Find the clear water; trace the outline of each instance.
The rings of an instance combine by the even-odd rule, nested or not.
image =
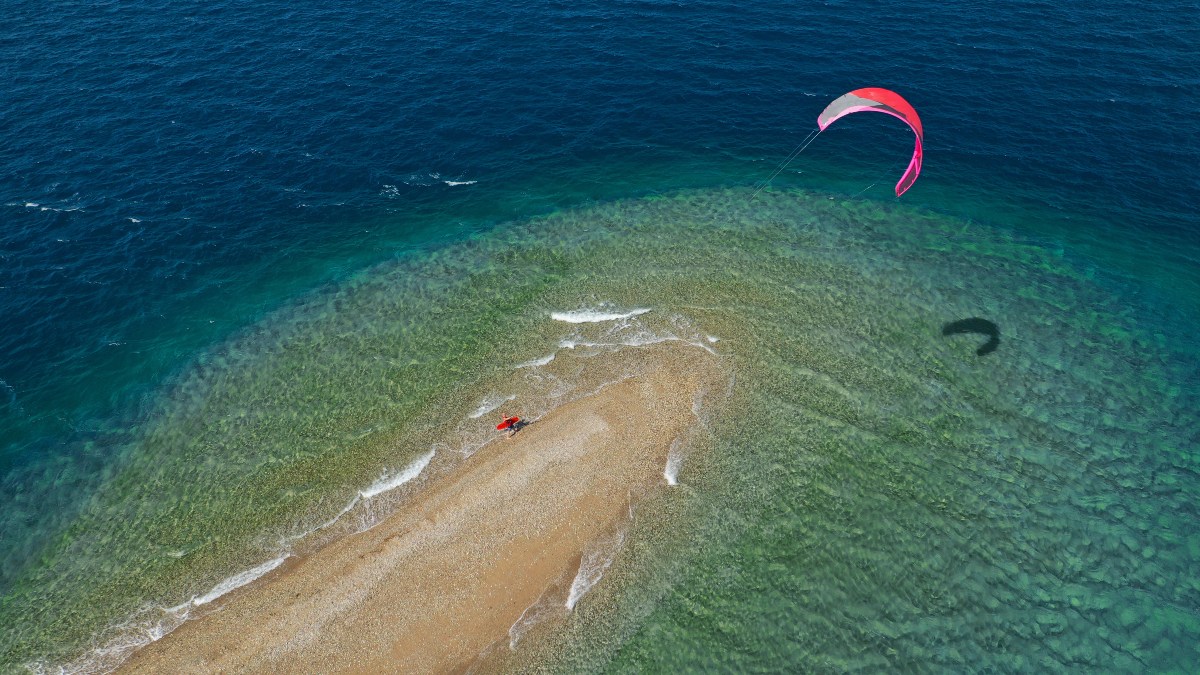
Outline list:
[[[746,204],[736,192],[682,195],[644,217],[657,222],[692,222],[734,244],[703,291],[675,292],[724,337],[719,344],[738,364],[736,401],[719,415],[720,440],[703,467],[681,472],[685,492],[669,492],[639,523],[642,545],[624,553],[621,577],[570,620],[561,670],[742,670],[815,671],[878,670],[1187,670],[1196,659],[1198,538],[1189,524],[1195,519],[1197,372],[1185,335],[1170,334],[1129,308],[1128,299],[1055,249],[928,214],[794,193]],[[944,323],[971,316],[990,317],[1000,327],[999,347],[980,357],[987,336],[941,334]],[[684,275],[706,278],[690,259]],[[674,244],[665,256],[674,260],[687,245]],[[657,271],[646,275],[648,289],[662,281]]]
[[[110,662],[95,650],[147,639],[175,622],[179,606],[280,555],[376,485],[394,481],[436,446],[443,457],[478,440],[471,415],[513,388],[564,340],[605,337],[551,318],[553,311],[652,309],[625,329],[707,342],[725,356],[738,382],[711,447],[687,455],[674,488],[642,512],[632,538],[553,640],[530,641],[529,657],[567,669],[1188,670],[1195,661],[1199,543],[1191,532],[1197,476],[1197,267],[1198,127],[1185,95],[1200,81],[1195,3],[1054,5],[875,3],[796,5],[630,2],[595,8],[517,3],[506,6],[276,3],[94,3],[56,6],[17,1],[1,34],[0,69],[10,74],[0,125],[0,667]],[[838,122],[753,201],[751,187],[777,167],[831,97],[865,84],[897,88],[920,109],[927,131],[925,172],[900,203],[889,196],[912,140],[882,115]],[[942,333],[944,324],[977,316],[1000,328],[996,351],[977,355],[987,336]],[[320,540],[384,514],[389,502],[358,501]]]

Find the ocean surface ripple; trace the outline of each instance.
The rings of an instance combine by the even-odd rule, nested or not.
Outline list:
[[[769,175],[810,130],[826,101],[859,85],[896,88],[920,110],[927,131],[925,170],[897,218],[944,217],[1029,247],[1008,264],[1042,269],[1053,256],[1125,304],[1058,307],[1113,318],[1119,327],[1087,327],[1094,339],[1125,337],[1172,375],[1159,383],[1174,433],[1193,428],[1195,412],[1171,406],[1193,399],[1195,383],[1178,382],[1200,353],[1193,325],[1200,316],[1200,127],[1188,96],[1200,83],[1200,8],[1191,0],[1144,4],[1016,2],[919,3],[914,0],[799,3],[623,0],[598,6],[560,2],[474,3],[171,2],[156,0],[46,3],[14,0],[0,35],[0,70],[7,84],[0,111],[0,606],[17,607],[51,587],[64,598],[94,581],[42,565],[56,545],[86,539],[98,505],[147,518],[190,495],[158,493],[151,504],[131,504],[153,434],[198,472],[236,460],[230,447],[170,445],[191,436],[180,420],[209,429],[205,405],[229,415],[228,429],[287,429],[285,410],[260,385],[318,398],[319,385],[289,389],[287,349],[316,354],[359,330],[363,337],[340,353],[372,360],[351,373],[390,377],[394,366],[419,383],[393,400],[377,391],[370,423],[347,416],[321,447],[337,455],[388,427],[388,405],[420,411],[487,379],[464,365],[492,348],[480,337],[500,335],[495,309],[534,301],[540,319],[568,328],[611,315],[627,320],[673,320],[640,296],[560,295],[571,270],[543,260],[545,276],[514,297],[466,292],[478,270],[438,262],[531,218],[697,190],[751,187]],[[864,116],[825,133],[775,180],[773,187],[891,209],[890,185],[911,151],[911,137],[883,116]],[[0,667],[68,661],[93,639],[88,627],[128,619],[98,616],[132,598],[80,593],[81,622],[47,618],[35,638],[6,624],[0,635]],[[407,463],[381,452],[358,454],[336,481],[280,488],[281,506],[263,519],[322,522],[384,471]],[[179,601],[267,559],[229,567],[229,551],[162,576]],[[387,282],[403,301],[339,319],[347,298],[377,297],[380,270],[420,270],[428,279]],[[1179,617],[1137,634],[1141,644],[1177,634],[1198,609],[1185,588]],[[535,374],[566,334],[547,334],[516,362]],[[304,401],[311,415],[352,410],[351,394],[333,387],[327,402]],[[712,628],[702,619],[692,632],[673,615],[652,626],[687,643]],[[1195,437],[1173,436],[1175,447],[1174,471],[1194,471]],[[881,628],[876,643],[850,635],[843,644],[885,654],[899,637]],[[382,336],[415,345],[426,372],[388,351]],[[792,652],[758,664],[839,669],[837,661],[790,660]],[[580,217],[587,229],[621,231],[622,215],[606,212],[608,220]],[[505,260],[470,259],[500,285],[521,275],[491,269]],[[456,318],[436,303],[456,294],[477,314]],[[281,438],[256,438],[255,460],[274,456]],[[1045,364],[1096,345],[1094,340],[1040,356]],[[788,262],[793,253],[753,240],[752,249]],[[218,398],[236,381],[249,383],[246,398]],[[1172,666],[1151,644],[1143,666]],[[223,525],[195,521],[197,542]],[[1174,560],[1196,579],[1196,554]],[[819,211],[853,230],[856,216]],[[207,483],[198,492],[237,500]],[[735,618],[754,602],[726,604]],[[310,512],[288,512],[294,495]],[[247,516],[242,534],[262,524]],[[831,248],[832,263],[852,256]]]

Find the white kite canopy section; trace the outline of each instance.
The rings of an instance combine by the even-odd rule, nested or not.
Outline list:
[[[882,112],[902,120],[912,129],[916,136],[915,149],[907,169],[895,187],[895,192],[898,197],[910,188],[918,177],[921,168],[923,155],[923,129],[920,119],[915,110],[902,96],[890,90],[881,88],[863,88],[849,92],[831,102],[818,117],[818,130],[823,131],[835,121],[847,115],[858,112]]]

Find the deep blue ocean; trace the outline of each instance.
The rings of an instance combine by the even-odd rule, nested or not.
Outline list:
[[[772,184],[889,208],[901,207],[979,226],[1059,252],[1124,303],[1133,322],[1168,343],[1173,372],[1200,372],[1200,344],[1192,328],[1200,313],[1200,119],[1191,95],[1200,84],[1200,4],[1194,1],[1065,3],[949,1],[489,3],[112,1],[41,3],[13,0],[0,33],[0,443],[0,607],[13,611],[55,572],[49,552],[138,456],[138,438],[176,383],[276,313],[351,283],[380,264],[416,264],[433,253],[486,235],[507,222],[682,191],[755,187],[809,134],[825,104],[850,89],[874,85],[897,90],[919,110],[925,127],[925,166],[914,188],[897,201],[890,191],[912,151],[912,133],[889,117],[866,114],[840,121],[790,164]],[[0,663],[8,667],[73,659],[109,617],[81,622],[58,617],[32,638],[12,624],[0,627]],[[850,662],[807,660],[743,647],[745,659],[724,664],[730,668],[853,667]],[[1182,669],[1185,657],[1150,647],[1140,666]],[[1200,441],[1184,408],[1176,449],[1194,453]],[[1200,578],[1200,550],[1176,560],[1183,580]],[[597,664],[619,670],[659,665],[626,654]],[[892,668],[952,668],[939,659],[890,662]],[[1174,603],[1198,623],[1197,590]],[[1186,485],[1196,486],[1200,463],[1179,464]],[[1040,669],[1036,660],[989,663],[992,668]],[[1194,632],[1163,628],[1164,637],[1187,641]]]

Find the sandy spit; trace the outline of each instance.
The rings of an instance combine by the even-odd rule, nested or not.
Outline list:
[[[636,350],[641,373],[557,409],[510,438],[493,441],[448,474],[425,487],[406,508],[369,531],[342,539],[221,600],[215,612],[192,621],[133,655],[121,672],[266,672],[384,672],[433,673],[489,669],[485,653],[508,648],[509,629],[546,591],[570,585],[587,547],[612,535],[630,516],[630,503],[649,490],[664,489],[663,470],[670,444],[698,423],[691,407],[696,396],[720,378],[715,357],[699,349],[658,346]]]

